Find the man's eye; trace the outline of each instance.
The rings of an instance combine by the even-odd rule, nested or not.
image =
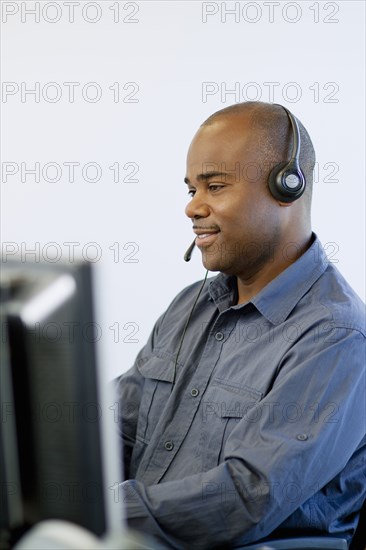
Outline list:
[[[214,192],[219,190],[224,187],[223,185],[213,184],[215,185],[210,185],[209,187],[210,191],[214,191]]]
[[[191,189],[189,190],[188,191],[188,195],[191,197],[193,197],[195,193],[195,190]]]

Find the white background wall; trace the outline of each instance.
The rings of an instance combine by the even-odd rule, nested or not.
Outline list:
[[[291,109],[308,128],[317,152],[318,180],[314,187],[313,226],[337,266],[360,295],[365,298],[364,232],[364,15],[365,5],[362,1],[312,2],[203,2],[173,1],[120,2],[114,1],[80,2],[1,2],[2,88],[2,244],[4,252],[19,251],[27,261],[33,257],[25,251],[34,249],[39,257],[67,260],[73,255],[96,259],[96,310],[101,332],[100,347],[103,367],[110,378],[129,368],[157,318],[181,288],[205,275],[197,249],[189,265],[181,257],[192,239],[191,224],[183,212],[188,199],[183,181],[187,146],[200,123],[212,112],[238,101],[258,99],[279,102]],[[40,180],[25,170],[33,168],[39,162]],[[117,164],[120,172],[119,181],[114,181]],[[73,182],[70,164],[75,162]]]

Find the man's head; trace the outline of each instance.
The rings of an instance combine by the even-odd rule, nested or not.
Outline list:
[[[199,234],[196,243],[202,251],[204,264],[207,269],[232,274],[249,279],[273,259],[277,249],[289,241],[300,242],[310,233],[310,211],[313,169],[315,161],[314,149],[305,129],[299,121],[301,142],[300,165],[307,181],[307,186],[304,195],[293,203],[281,203],[271,195],[268,185],[268,176],[274,166],[289,159],[292,151],[293,135],[290,121],[286,112],[281,106],[257,102],[248,102],[234,105],[213,114],[203,123],[194,137],[188,152],[186,181],[192,198],[186,208],[186,213],[193,221],[194,230]]]

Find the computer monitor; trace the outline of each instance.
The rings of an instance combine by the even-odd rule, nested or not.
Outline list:
[[[72,521],[99,535],[122,526],[122,503],[115,502],[115,490],[121,478],[116,429],[114,418],[113,396],[107,396],[107,382],[101,380],[101,370],[97,369],[96,344],[101,335],[101,328],[94,320],[92,294],[91,265],[82,261],[68,264],[33,263],[12,260],[1,263],[1,301],[0,306],[2,351],[0,376],[1,408],[0,431],[0,535],[12,543],[14,538],[39,521],[50,518]]]

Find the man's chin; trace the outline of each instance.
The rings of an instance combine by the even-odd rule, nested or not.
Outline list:
[[[219,258],[215,257],[215,255],[208,253],[203,250],[202,251],[202,262],[205,269],[210,271],[213,272],[225,272],[228,267],[224,265],[224,263],[221,258]]]

